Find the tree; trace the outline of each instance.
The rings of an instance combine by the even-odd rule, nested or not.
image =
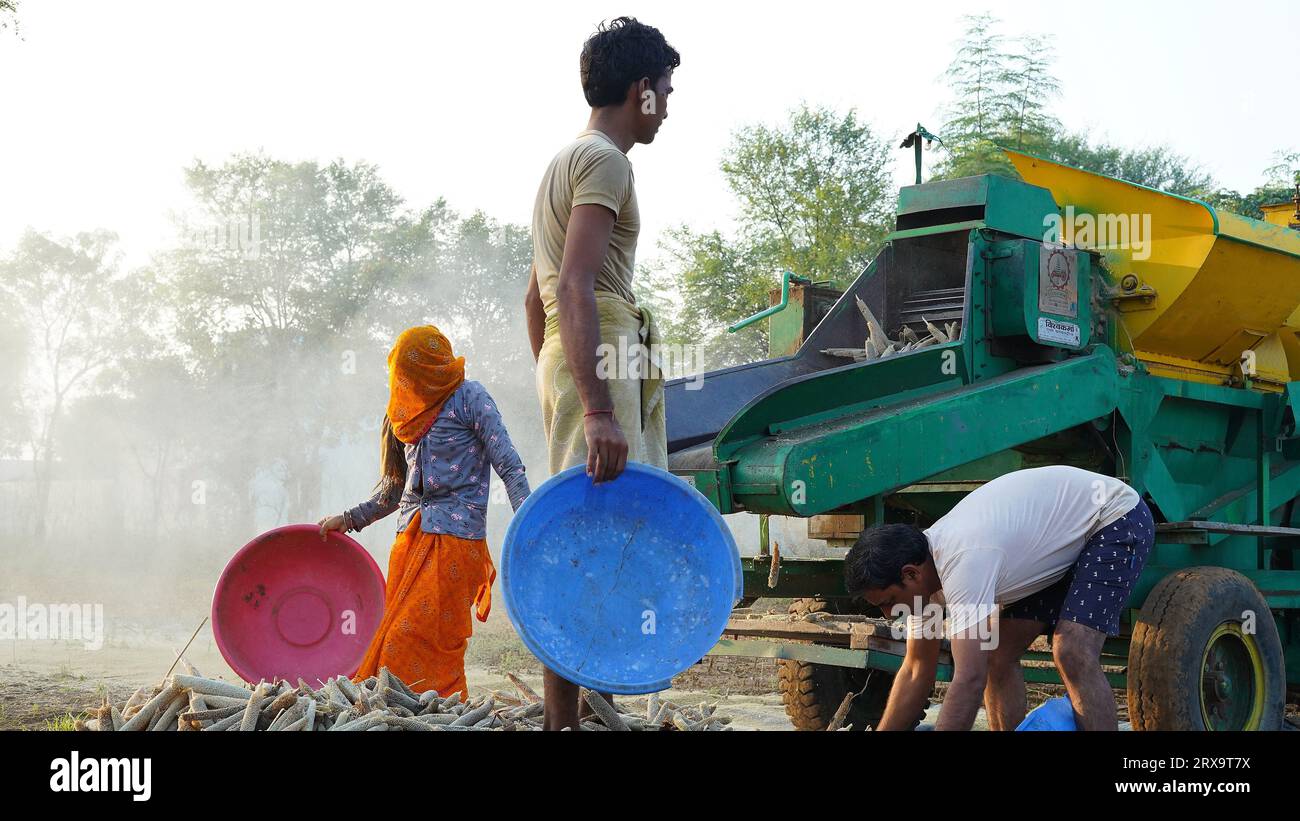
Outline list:
[[[50,478],[98,479],[96,494],[131,545],[154,549],[153,567],[187,543],[202,549],[247,539],[263,522],[312,521],[321,514],[326,469],[357,448],[373,466],[338,483],[361,498],[377,477],[378,427],[387,401],[385,358],[396,334],[409,325],[433,322],[445,328],[470,365],[470,377],[490,382],[502,410],[534,431],[516,430],[517,445],[542,442],[521,305],[532,251],[527,229],[476,213],[462,218],[441,199],[422,209],[407,208],[375,167],[362,162],[294,163],[250,153],[210,165],[198,161],[184,171],[192,200],[177,221],[183,240],[156,252],[147,267],[119,276],[109,234],[88,234],[57,241],[31,231],[11,257],[0,261],[0,293],[13,308],[0,317],[0,341],[7,355],[0,363],[0,454],[32,460],[41,498],[38,526],[46,524]]]
[[[30,432],[23,397],[23,380],[29,355],[27,337],[17,317],[11,314],[0,315],[0,350],[6,353],[0,357],[0,456],[9,457],[20,455],[25,444],[30,441]]]
[[[159,278],[169,295],[182,362],[203,397],[202,421],[213,444],[199,470],[214,478],[214,505],[225,516],[222,525],[246,534],[259,510],[274,521],[304,521],[320,515],[323,457],[333,447],[374,440],[387,398],[385,356],[398,332],[414,324],[438,323],[469,362],[472,378],[516,382],[519,369],[531,368],[520,306],[529,268],[532,244],[524,227],[497,222],[478,212],[462,219],[441,200],[417,212],[406,207],[375,167],[364,163],[289,163],[258,155],[239,155],[216,167],[197,162],[186,174],[196,205],[181,223],[191,241],[156,257]],[[512,394],[497,399],[510,408]],[[373,476],[355,482],[363,490]]]
[[[408,325],[434,320],[443,323],[459,354],[465,355],[475,371],[487,377],[506,375],[533,363],[527,344],[502,344],[511,332],[523,332],[523,314],[519,307],[529,276],[532,253],[531,234],[522,226],[500,223],[479,211],[461,220],[451,214],[445,244],[435,256],[417,265],[420,281],[413,284],[412,293],[418,295],[423,312],[410,315]]]
[[[185,474],[205,464],[215,444],[202,409],[211,398],[199,391],[180,357],[160,344],[156,350],[124,355],[100,374],[94,390],[71,406],[65,439],[69,451],[77,454],[77,470],[80,475],[111,479],[117,509],[132,509],[115,529],[137,549],[156,548],[165,543],[168,528],[195,522],[191,503],[194,478]]]
[[[727,326],[768,306],[772,278],[769,268],[775,251],[740,240],[728,239],[718,232],[696,233],[683,225],[669,231],[663,248],[669,256],[665,266],[643,273],[643,294],[637,299],[655,298],[654,294],[673,293],[679,295],[681,301],[669,303],[660,296],[659,313],[665,339],[676,344],[697,346],[700,362],[707,370],[766,358],[768,331],[765,323],[758,323],[736,334],[726,333]]]
[[[19,0],[0,0],[0,31],[12,27],[17,36],[19,30],[18,18],[17,15]]]
[[[1063,132],[1050,137],[1038,153],[1047,159],[1182,196],[1203,197],[1213,190],[1215,183],[1212,176],[1189,159],[1164,146],[1154,146],[1139,148],[1126,148],[1105,143],[1091,143],[1086,134]]]
[[[1043,142],[1043,138],[1060,130],[1060,122],[1046,110],[1049,102],[1060,94],[1060,83],[1050,71],[1054,58],[1051,36],[1027,35],[1020,40],[1021,49],[1008,56],[1010,67],[1007,77],[1011,85],[1006,95],[1007,117],[1002,136],[1010,146],[1022,150],[1030,150]]]
[[[1249,193],[1242,193],[1225,189],[1217,191],[1207,197],[1208,202],[1217,208],[1257,219],[1264,219],[1263,205],[1293,201],[1296,194],[1296,186],[1300,184],[1300,153],[1295,152],[1277,151],[1274,156],[1273,164],[1264,170],[1264,183]]]
[[[33,417],[28,444],[32,457],[37,496],[33,514],[33,537],[38,545],[45,541],[47,510],[63,420],[69,404],[116,357],[121,330],[132,322],[122,309],[134,288],[118,276],[113,248],[117,236],[103,231],[82,233],[61,241],[30,230],[22,236],[12,256],[0,266],[0,293],[25,327],[29,357],[21,406]]]
[[[393,299],[382,305],[376,303],[370,324],[387,344],[406,326],[431,323],[443,328],[458,354],[467,358],[467,377],[484,382],[510,424],[513,440],[526,461],[545,457],[542,449],[530,454],[529,448],[544,442],[533,379],[534,366],[521,305],[531,266],[532,240],[527,227],[497,221],[478,211],[463,218],[440,201],[421,218],[427,222],[420,252],[412,256],[393,287]]]
[[[1032,33],[1010,42],[996,31],[1000,21],[987,14],[963,17],[967,28],[945,75],[953,98],[942,134],[944,155],[936,170],[936,178],[950,178],[990,173],[1010,177],[1018,176],[1003,152],[1004,147],[1019,150],[1072,166],[1185,196],[1206,197],[1215,189],[1213,177],[1194,163],[1165,146],[1130,148],[1092,141],[1087,133],[1066,131],[1050,110],[1050,104],[1059,94],[1062,86],[1051,70],[1055,60],[1051,37]]]
[[[1273,164],[1265,169],[1265,186],[1283,189],[1294,189],[1295,185],[1300,185],[1300,152],[1278,150],[1274,155]]]
[[[761,323],[732,336],[725,332],[726,326],[768,306],[770,289],[778,285],[783,269],[814,280],[847,284],[867,265],[892,227],[894,194],[890,171],[891,143],[880,138],[852,111],[843,114],[806,104],[791,112],[783,126],[749,125],[737,131],[720,165],[740,208],[738,232],[730,237],[716,231],[700,233],[683,226],[669,232],[662,246],[668,257],[661,268],[641,271],[638,291],[656,304],[668,340],[705,346],[703,355],[710,369],[761,358],[766,355],[766,327]]]
[[[280,502],[269,503],[273,516],[305,521],[317,513],[320,502],[320,460],[322,449],[359,434],[376,388],[384,377],[357,364],[374,359],[384,344],[370,335],[363,321],[371,302],[384,303],[402,266],[389,252],[407,226],[399,218],[400,199],[369,164],[286,163],[258,155],[239,155],[217,168],[196,162],[186,173],[197,207],[183,224],[192,242],[158,257],[160,276],[173,297],[176,328],[188,367],[210,397],[208,424],[222,440],[207,468],[217,474],[233,515],[228,524],[239,530],[249,530],[256,507],[272,497],[252,491],[259,475],[285,488]]]
[[[879,248],[892,225],[891,144],[880,138],[851,110],[841,115],[825,107],[810,107],[805,104],[791,113],[787,125],[773,128],[762,125],[745,126],[736,133],[721,168],[729,186],[740,202],[742,234],[751,247],[768,249],[773,265],[813,279],[847,283],[870,261],[871,255]]]
[[[940,136],[945,149],[944,158],[935,171],[939,178],[960,177],[983,173],[1011,174],[1011,166],[996,144],[1005,138],[1008,124],[1016,120],[1018,109],[1013,94],[1016,78],[1012,65],[1013,57],[1006,50],[1006,40],[996,29],[1000,22],[989,13],[962,17],[966,30],[958,45],[954,58],[945,73],[953,98]],[[1019,96],[1026,108],[1037,94],[1032,85]],[[1040,53],[1035,59],[1042,62],[1044,72],[1049,61]],[[1025,79],[1028,84],[1033,77],[1027,74]]]

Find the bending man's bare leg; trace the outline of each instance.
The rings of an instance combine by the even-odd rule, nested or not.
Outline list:
[[[997,731],[1014,730],[1024,719],[1027,709],[1026,692],[1020,660],[1024,653],[1045,628],[1045,622],[1001,617],[996,622],[998,645],[990,659],[984,695],[984,703],[990,730]]]
[[[1057,623],[1053,639],[1053,657],[1068,692],[1080,730],[1105,730],[1114,731],[1118,729],[1118,716],[1115,694],[1101,667],[1100,657],[1105,635],[1098,630],[1070,621],[1063,620]]]

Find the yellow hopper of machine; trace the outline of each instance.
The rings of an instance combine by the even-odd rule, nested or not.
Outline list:
[[[1119,309],[1118,348],[1130,350],[1154,374],[1202,382],[1248,384],[1263,390],[1280,390],[1287,381],[1300,379],[1300,231],[1218,210],[1203,202],[1151,189],[1013,151],[1006,152],[1024,181],[1048,189],[1062,210],[1061,240],[1102,252],[1113,279],[1110,295]]]

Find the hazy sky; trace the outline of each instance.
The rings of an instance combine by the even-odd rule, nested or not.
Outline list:
[[[374,163],[412,206],[442,196],[462,212],[480,208],[499,218],[526,224],[541,171],[554,152],[586,123],[576,64],[580,44],[600,19],[629,13],[661,28],[683,55],[667,120],[655,144],[632,150],[643,220],[642,250],[649,255],[662,228],[683,221],[700,228],[726,225],[734,210],[717,165],[732,129],[752,121],[776,122],[800,100],[854,108],[882,134],[897,140],[919,120],[937,132],[945,93],[938,77],[951,58],[961,14],[987,8],[1003,19],[1005,33],[1054,33],[1064,91],[1055,110],[1065,124],[1126,145],[1167,143],[1200,162],[1230,188],[1254,188],[1275,149],[1300,147],[1300,107],[1294,106],[1294,54],[1300,31],[1300,5],[1291,2],[1152,2],[1097,0],[1071,7],[1039,2],[689,2],[308,2],[24,0],[20,7],[22,39],[0,35],[0,146],[0,249],[8,249],[25,225],[62,234],[101,226],[119,232],[131,263],[175,238],[167,213],[186,204],[181,168],[196,158],[218,163],[233,152],[260,149],[283,160],[363,159]],[[910,152],[897,152],[898,179],[909,179]]]

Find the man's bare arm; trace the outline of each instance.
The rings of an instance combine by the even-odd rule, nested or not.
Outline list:
[[[574,207],[571,212],[557,285],[557,305],[562,346],[581,401],[586,411],[606,411],[583,418],[588,448],[587,472],[597,483],[614,479],[621,473],[626,463],[628,447],[626,439],[612,413],[613,405],[608,387],[598,376],[596,370],[597,348],[600,343],[600,330],[595,295],[595,277],[605,261],[616,215],[603,205],[583,204]]]
[[[988,668],[989,652],[985,647],[985,640],[977,637],[952,638],[950,642],[954,666],[953,678],[945,696],[935,730],[967,731],[971,729],[983,700]]]
[[[941,640],[934,638],[908,638],[903,662],[895,678],[884,713],[876,729],[881,731],[902,730],[911,730],[917,715],[923,712],[925,704],[934,687]]]
[[[535,264],[531,270],[529,282],[525,297],[525,312],[529,339],[535,361],[539,358],[545,332],[545,313],[537,281],[536,269]]]

